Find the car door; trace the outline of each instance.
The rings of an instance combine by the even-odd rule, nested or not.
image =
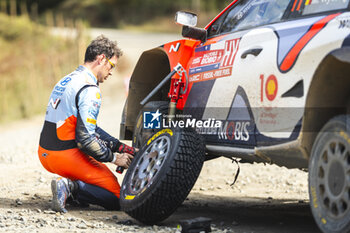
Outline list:
[[[208,142],[240,145],[249,147],[258,146],[268,146],[294,140],[299,137],[306,99],[307,91],[316,69],[326,55],[331,51],[342,46],[342,42],[347,36],[347,30],[337,30],[345,23],[338,17],[346,17],[340,14],[349,6],[349,0],[321,1],[299,0],[283,0],[279,1],[265,0],[241,0],[209,27],[209,40],[204,44],[198,47],[189,66],[190,81],[194,82],[186,105],[190,108],[195,105],[197,117],[218,119],[223,122],[222,127],[216,131],[212,129],[208,132],[202,130]],[[208,66],[198,62],[206,56],[210,57],[214,63]]]
[[[275,75],[276,63],[272,55],[277,49],[278,40],[275,33],[268,25],[272,23],[276,23],[281,21],[290,2],[289,0],[276,1],[264,0],[243,0],[238,2],[215,22],[209,29],[209,40],[204,44],[199,45],[195,50],[194,56],[189,63],[188,70],[192,87],[184,109],[196,118],[221,120],[222,124],[219,129],[205,129],[199,130],[205,137],[208,143],[216,143],[232,145],[240,145],[244,147],[252,147],[256,146],[259,112],[265,97],[267,99],[265,106],[270,109],[273,105],[273,101],[277,95],[278,81]],[[262,82],[270,89],[261,95]]]

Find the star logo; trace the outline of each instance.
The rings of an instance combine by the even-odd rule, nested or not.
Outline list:
[[[144,119],[143,125],[145,129],[160,129],[161,124],[161,118],[162,114],[159,112],[159,108],[156,112],[144,112],[143,115],[143,121]]]
[[[160,113],[159,112],[159,108],[156,112],[151,114],[153,117],[151,121],[152,122],[157,119],[158,122],[159,120],[159,116],[163,115]]]

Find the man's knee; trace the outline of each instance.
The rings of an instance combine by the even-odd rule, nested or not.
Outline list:
[[[109,210],[118,210],[120,209],[119,198],[113,193],[101,187],[94,185],[89,184],[81,181],[76,181],[79,187],[77,192],[75,198],[80,202],[99,205]]]

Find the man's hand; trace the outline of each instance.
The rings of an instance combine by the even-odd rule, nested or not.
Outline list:
[[[137,151],[138,153],[139,149],[137,148],[135,148],[127,145],[123,143],[122,142],[117,151],[119,153],[126,153],[130,154],[134,156]]]
[[[123,153],[121,154],[116,154],[116,161],[113,163],[116,165],[124,168],[128,168],[130,166],[131,162],[131,161],[133,158],[133,156],[127,153]]]
[[[119,153],[125,154],[129,159],[130,161],[128,165],[128,166],[124,166],[116,163],[117,161],[116,159],[115,163],[117,166],[116,172],[120,174],[122,174],[125,168],[127,169],[128,168],[130,164],[133,157],[139,150],[138,148],[131,147],[124,144],[122,144],[119,149],[120,152]]]

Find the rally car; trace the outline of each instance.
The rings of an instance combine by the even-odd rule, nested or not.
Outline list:
[[[204,161],[222,156],[239,158],[241,162],[259,162],[272,163],[290,168],[306,169],[309,173],[310,204],[315,220],[323,232],[350,232],[350,132],[348,128],[350,92],[350,77],[350,23],[349,0],[236,0],[231,3],[203,29],[195,27],[197,15],[186,12],[177,12],[176,22],[183,25],[182,33],[185,39],[168,43],[145,52],[141,56],[131,77],[128,98],[124,108],[120,134],[121,139],[133,140],[133,145],[142,148],[135,158],[124,179],[121,191],[121,206],[128,214],[142,222],[151,224],[164,220],[183,202],[197,179]]]

